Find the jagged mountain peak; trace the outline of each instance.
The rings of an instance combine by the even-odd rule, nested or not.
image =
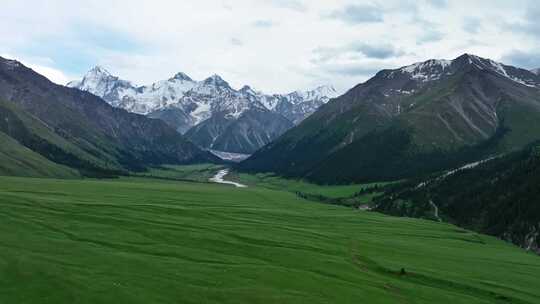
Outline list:
[[[540,132],[525,121],[538,121],[540,117],[540,77],[529,71],[470,54],[464,54],[452,60],[433,59],[395,69],[383,70],[367,81],[357,85],[336,99],[278,139],[257,152],[243,163],[242,168],[310,179],[323,183],[342,181],[347,183],[383,179],[393,180],[407,177],[420,172],[424,174],[489,155],[498,148],[510,150],[521,147],[539,138]],[[380,168],[385,168],[387,176],[382,177]],[[476,152],[469,155],[469,147]],[[499,132],[506,129],[511,132]]]
[[[478,61],[480,61],[489,60],[482,57],[478,56],[474,54],[466,53],[463,54],[455,58],[454,60],[467,60],[471,62]]]
[[[108,70],[101,66],[100,65],[96,65],[96,66],[89,70],[86,75],[97,75],[112,76],[112,75]]]
[[[305,92],[309,94],[307,95],[325,96],[331,98],[337,97],[339,94],[335,88],[331,85],[321,85],[312,90],[307,91]]]
[[[4,65],[10,69],[13,69],[22,66],[22,65],[19,61],[5,58],[0,56],[0,63]]]
[[[203,84],[206,85],[211,85],[217,87],[223,87],[230,88],[229,84],[220,76],[216,74],[213,75],[203,80]]]
[[[181,72],[179,72],[175,74],[172,79],[176,80],[185,81],[193,81],[193,79],[187,75],[188,74]]]
[[[67,86],[87,91],[108,101],[112,98],[116,98],[116,91],[121,88],[124,89],[136,90],[135,86],[128,81],[120,79],[120,78],[111,74],[108,70],[101,66],[97,65],[88,71],[84,76],[81,81],[72,81],[67,84]]]
[[[293,125],[298,123],[311,114],[335,95],[335,89],[330,86],[322,86],[310,91],[303,91],[299,93],[269,95],[255,90],[247,85],[238,90],[233,89],[221,76],[215,74],[201,81],[195,81],[182,72],[167,80],[158,81],[150,85],[142,86],[135,86],[126,81],[99,71],[104,69],[96,69],[91,76],[85,77],[82,81],[70,83],[70,86],[90,92],[103,98],[112,105],[140,114],[163,120],[181,133],[185,133],[189,130],[200,125],[199,130],[210,128],[212,134],[211,140],[202,142],[197,138],[191,139],[205,148],[212,147],[215,139],[217,147],[218,136],[226,131],[225,126],[238,121],[237,129],[233,133],[251,143],[234,142],[234,145],[255,148],[267,143]],[[280,132],[271,132],[261,131],[268,127],[259,122],[269,117],[280,127],[273,128]],[[252,138],[248,130],[257,130],[258,135]],[[227,149],[236,150],[232,146],[227,145]],[[189,134],[201,134],[194,131]]]
[[[245,94],[256,95],[260,93],[258,92],[248,85],[245,85],[238,91]]]
[[[377,75],[390,79],[396,78],[398,74],[407,75],[410,79],[423,83],[438,80],[444,77],[454,75],[455,73],[464,69],[487,70],[524,85],[532,87],[540,87],[540,80],[534,72],[505,65],[490,59],[483,58],[476,55],[466,53],[452,60],[440,59],[432,59],[425,61],[402,67],[396,70],[385,70]]]
[[[451,60],[439,59],[429,59],[429,60],[421,62],[419,62],[400,68],[401,71],[409,73],[413,73],[416,71],[423,70],[429,68],[437,67],[443,69],[449,66],[452,62]]]

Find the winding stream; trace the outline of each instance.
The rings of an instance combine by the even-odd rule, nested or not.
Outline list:
[[[224,177],[229,173],[229,169],[224,169],[219,171],[218,171],[215,176],[209,179],[212,182],[216,183],[233,185],[236,187],[240,188],[244,188],[248,187],[246,185],[230,181],[224,180]]]

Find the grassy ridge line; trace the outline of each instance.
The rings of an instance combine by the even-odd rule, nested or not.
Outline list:
[[[476,234],[449,225],[414,219],[389,217],[374,213],[359,212],[337,206],[309,203],[298,198],[292,193],[255,187],[240,189],[210,184],[155,181],[133,179],[109,181],[0,178],[0,302],[15,303],[291,303],[416,303],[537,303],[540,298],[539,258],[491,237]],[[397,275],[405,267],[407,275]]]

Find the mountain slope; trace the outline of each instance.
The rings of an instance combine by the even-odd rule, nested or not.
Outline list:
[[[503,65],[487,59],[465,54],[453,60],[431,60],[394,70],[383,70],[366,82],[357,86],[342,96],[325,105],[299,125],[242,163],[239,167],[247,170],[270,171],[293,176],[303,176],[322,183],[397,179],[446,168],[492,153],[520,148],[540,137],[540,128],[536,122],[540,120],[540,77],[526,70]]]
[[[191,140],[206,149],[215,148],[211,143],[221,136],[222,147],[227,147],[227,152],[253,152],[308,116],[338,93],[331,87],[323,86],[311,91],[269,95],[254,90],[247,85],[237,91],[218,75],[214,75],[202,81],[195,81],[182,72],[167,80],[157,82],[148,86],[136,86],[111,74],[101,67],[96,67],[88,72],[82,80],[69,83],[68,86],[91,92],[96,95],[102,97],[112,105],[126,110],[162,120],[183,134],[188,133]],[[225,134],[215,133],[225,131],[228,127],[245,126],[256,139],[247,137],[239,138],[243,134],[247,135],[246,130],[230,130]],[[273,120],[272,130],[265,130],[252,116],[257,112],[257,117],[267,121]],[[232,123],[241,118],[242,122]]]
[[[384,196],[378,199],[376,210],[382,212],[394,215],[433,218],[434,209],[432,204],[436,204],[440,217],[455,224],[484,233],[490,234],[512,242],[522,247],[540,254],[540,205],[538,201],[540,193],[540,146],[534,145],[522,151],[517,152],[485,162],[471,169],[463,169],[441,178],[437,178],[425,183],[421,183],[417,180],[391,187],[387,191]]]
[[[0,132],[0,142],[2,143],[0,146],[0,175],[5,176],[45,177],[49,177],[72,178],[80,176],[77,171],[68,167],[54,163],[41,155],[25,147],[18,142],[2,132]]]
[[[33,116],[14,103],[2,101],[0,99],[0,131],[13,140],[36,153],[44,156],[50,161],[68,166],[73,168],[77,168],[83,175],[102,176],[114,175],[119,173],[119,165],[110,155],[101,155],[101,157],[71,141],[58,134],[54,130],[41,120]]]
[[[276,113],[263,109],[251,109],[244,112],[236,119],[229,119],[224,115],[214,115],[209,119],[194,127],[185,136],[200,146],[209,148],[214,150],[245,154],[250,154],[278,137],[293,126],[293,123],[288,120],[284,117]]]
[[[58,163],[85,169],[90,171],[117,172],[127,170],[140,170],[149,165],[167,163],[181,163],[197,161],[218,161],[212,154],[202,151],[164,123],[135,114],[128,113],[124,110],[114,108],[94,95],[78,90],[56,85],[16,61],[0,58],[0,99],[10,101],[2,108],[10,115],[19,117],[19,119],[6,122],[6,128],[15,123],[18,127],[10,127],[11,131],[6,133],[31,149]]]

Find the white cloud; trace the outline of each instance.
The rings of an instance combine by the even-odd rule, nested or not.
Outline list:
[[[57,69],[45,66],[38,65],[29,63],[22,63],[24,64],[38,73],[44,76],[53,82],[57,84],[64,85],[71,80],[72,80],[61,71]]]
[[[31,58],[30,60],[8,54],[1,53],[0,56],[7,59],[12,59],[17,60],[38,73],[44,76],[53,82],[60,85],[64,85],[68,82],[74,78],[68,76],[62,71],[53,67],[33,62]],[[51,60],[41,58],[36,60],[39,62],[45,61],[52,62]]]
[[[530,24],[530,16],[525,8],[537,2],[522,0],[512,2],[500,0],[409,1],[391,0],[309,0],[215,0],[181,1],[107,0],[81,1],[74,6],[72,0],[54,0],[48,1],[21,0],[4,2],[0,17],[10,27],[0,27],[0,50],[26,60],[58,82],[71,75],[79,76],[92,65],[100,64],[122,77],[143,84],[170,77],[180,70],[199,80],[217,72],[236,87],[248,84],[268,92],[282,92],[303,89],[328,82],[344,90],[369,77],[377,69],[404,65],[431,58],[452,58],[467,52],[498,59],[517,47],[526,54],[540,46],[537,38],[523,34],[517,35],[508,24]],[[316,49],[339,50],[349,45],[361,45],[364,57],[352,52],[328,53],[328,60],[317,62]],[[376,8],[367,19],[378,22],[358,22],[366,19],[358,10],[347,12],[350,7],[369,7]],[[465,31],[464,20],[477,20],[475,31]],[[36,57],[51,57],[51,61],[28,60]],[[333,18],[327,18],[333,12],[342,12]],[[346,16],[347,20],[339,20],[339,15]]]

